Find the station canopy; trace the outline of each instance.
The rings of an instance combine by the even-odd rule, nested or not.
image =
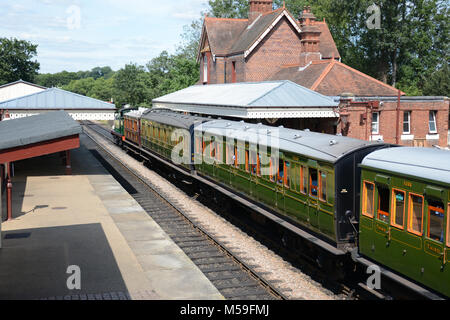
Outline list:
[[[55,111],[24,118],[5,121],[0,121],[0,163],[4,163],[17,161],[49,154],[75,149],[80,146],[79,135],[82,131],[80,124],[74,120],[66,111]]]
[[[328,97],[289,81],[275,81],[204,85],[195,85],[153,100],[153,107],[170,109],[175,111],[245,119],[294,118],[335,118],[339,116],[335,111],[339,104]]]
[[[68,112],[74,120],[114,120],[114,114],[116,110],[115,105],[111,103],[84,96],[57,88],[52,88],[42,91],[30,94],[5,101],[0,102],[0,110],[8,110],[11,118],[13,119],[25,117],[51,111],[64,110]]]

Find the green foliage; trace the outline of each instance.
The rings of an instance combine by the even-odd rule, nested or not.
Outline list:
[[[63,71],[58,73],[52,74],[39,74],[36,78],[36,83],[43,86],[48,87],[62,87],[68,85],[71,81],[84,79],[88,78],[92,78],[95,80],[101,78],[109,79],[114,75],[114,71],[108,66],[104,67],[96,67],[89,71],[85,71],[71,72]]]
[[[352,67],[389,84],[396,86],[410,95],[435,93],[441,95],[448,95],[449,78],[448,73],[449,54],[450,16],[448,0],[380,0],[376,1],[366,0],[285,0],[285,6],[297,18],[305,6],[309,5],[318,20],[326,20],[342,58],[342,61]],[[210,8],[209,12],[215,17],[247,17],[245,6],[248,0],[217,0],[209,2]],[[374,3],[381,8],[381,29],[369,29],[366,22],[372,14],[368,9]],[[283,6],[283,0],[274,0],[274,8]]]
[[[248,14],[248,8],[249,8],[247,0],[209,0],[208,3],[211,9],[207,12],[210,16],[222,18],[247,18]]]
[[[287,0],[285,6],[297,19],[304,6],[309,5],[318,20],[326,19],[344,63],[372,76],[396,86],[409,95],[449,95],[449,6],[447,0],[380,0],[375,3],[381,7],[381,30],[371,30],[367,28],[366,22],[370,15],[367,11],[368,7],[373,4],[373,0]],[[38,84],[48,87],[60,87],[67,90],[106,101],[113,99],[117,107],[121,107],[125,104],[136,106],[150,106],[153,99],[195,84],[199,79],[199,66],[196,61],[203,24],[203,18],[198,18],[183,29],[182,42],[173,56],[165,51],[142,67],[131,62],[115,73],[110,67],[98,67],[89,71],[69,72],[65,71],[54,74],[40,74],[35,78]],[[248,14],[248,0],[209,0],[208,16],[232,18],[246,18]],[[8,78],[15,65],[29,71],[30,77],[21,76],[23,80],[32,79],[40,65],[31,63],[29,68],[22,67],[21,63],[2,59],[0,63],[0,84],[17,80],[16,72]],[[18,55],[22,60],[27,61],[36,54],[36,46],[22,42],[17,46],[23,53]],[[0,53],[8,57],[6,46],[14,47],[0,39]],[[283,0],[274,0],[274,9],[283,5]]]
[[[41,65],[36,61],[31,60],[37,55],[37,46],[29,42],[12,38],[11,39],[5,38],[0,38],[0,85],[16,81],[21,79],[25,81],[33,82],[36,75]]]

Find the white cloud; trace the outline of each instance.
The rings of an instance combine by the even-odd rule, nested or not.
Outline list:
[[[119,68],[130,62],[144,64],[164,50],[172,52],[181,41],[180,36],[183,32],[183,26],[200,17],[200,12],[206,8],[207,0],[167,0],[163,1],[147,0],[98,0],[92,1],[70,0],[16,0],[0,6],[0,16],[2,20],[0,27],[1,36],[22,38],[38,45],[38,60],[41,64],[41,72],[56,72],[66,69],[70,71],[87,70],[97,66],[109,65],[114,68]],[[80,29],[69,30],[67,26],[67,9],[72,5],[80,6],[81,12]]]

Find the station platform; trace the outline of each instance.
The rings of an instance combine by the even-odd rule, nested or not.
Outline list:
[[[81,134],[81,148],[72,151],[72,176],[66,176],[59,154],[30,159],[15,163],[15,175],[13,179],[13,220],[5,223],[6,213],[3,209],[2,246],[0,250],[0,299],[129,300],[220,300],[225,299],[196,266],[140,206],[102,166],[86,148],[82,142],[89,138]],[[81,289],[69,289],[68,285],[76,285],[78,278]],[[79,267],[80,273],[74,272],[71,266]]]

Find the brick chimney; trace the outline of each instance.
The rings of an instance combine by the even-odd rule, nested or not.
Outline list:
[[[251,24],[259,15],[267,13],[273,11],[273,1],[271,0],[249,0],[249,14],[248,18],[249,20],[249,24]]]
[[[300,65],[303,67],[310,63],[312,61],[321,59],[320,46],[320,36],[321,32],[319,28],[315,23],[316,22],[316,18],[312,12],[310,6],[305,6],[303,12],[299,15],[299,20],[301,27],[301,44]]]

